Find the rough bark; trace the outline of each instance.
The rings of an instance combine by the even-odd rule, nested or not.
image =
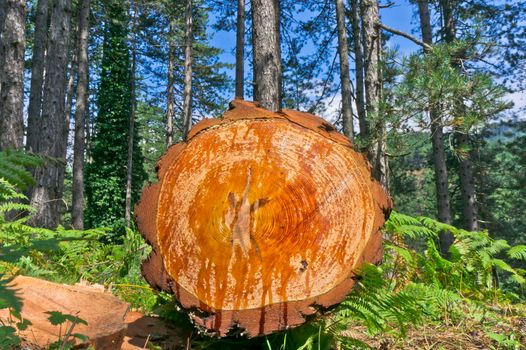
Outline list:
[[[82,230],[84,227],[84,173],[85,131],[88,96],[88,49],[89,27],[90,0],[82,0],[79,16],[79,27],[78,58],[78,79],[76,91],[75,120],[73,164],[72,204],[72,225],[75,229]]]
[[[367,125],[364,90],[364,69],[363,54],[361,26],[360,15],[359,0],[351,0],[352,6],[352,25],[354,41],[356,81],[356,102],[358,118],[359,119],[360,135],[363,138],[367,138],[368,132]]]
[[[42,97],[44,82],[44,74],[46,47],[48,34],[48,19],[49,9],[48,0],[38,0],[36,12],[33,51],[31,73],[31,80],[29,100],[28,111],[28,123],[26,139],[26,150],[36,152],[38,152],[38,141],[40,137],[41,125],[41,119]]]
[[[278,75],[278,109],[282,109],[283,91],[282,63],[281,46],[281,27],[280,23],[281,19],[281,0],[274,0],[274,6],[276,15],[274,24],[275,26],[276,44],[275,51],[277,55],[277,61],[279,74]]]
[[[379,103],[378,108],[378,116],[375,121],[374,128],[375,143],[372,148],[374,160],[373,165],[373,175],[382,185],[388,192],[390,187],[389,180],[389,171],[387,151],[387,140],[386,127],[384,119],[385,111],[381,108],[380,103],[384,98],[383,84],[382,57],[383,51],[382,51],[380,27],[378,27],[377,38],[378,41],[377,46],[378,78],[379,82],[378,99]]]
[[[0,150],[11,148],[14,149],[19,149],[23,147],[23,106],[24,98],[23,94],[24,76],[25,23],[25,11],[26,13],[25,1],[21,0],[1,0],[0,5],[3,8],[0,21],[0,53]]]
[[[335,0],[338,40],[338,49],[340,61],[340,75],[341,87],[342,109],[343,132],[351,141],[354,137],[353,122],[352,97],[349,67],[349,59],[348,40],[347,42],[348,35],[345,20],[345,9],[343,0]]]
[[[379,231],[390,211],[391,203],[381,186],[371,178],[370,168],[363,156],[354,150],[348,138],[338,133],[332,125],[314,115],[288,110],[275,113],[236,98],[222,119],[206,119],[193,128],[186,142],[172,146],[158,164],[158,182],[145,189],[135,211],[138,228],[153,247],[153,252],[142,267],[143,274],[152,286],[174,294],[184,308],[193,310],[191,316],[198,326],[223,337],[234,327],[244,328],[249,337],[289,328],[304,323],[306,317],[342,301],[356,283],[353,278],[364,261],[375,263],[381,259],[381,235]]]
[[[169,38],[168,42],[169,46],[169,56],[167,76],[167,111],[166,142],[168,148],[173,142],[173,131],[174,109],[174,79],[175,57],[175,44],[173,36],[175,35],[174,32],[173,19],[171,19],[169,26]]]
[[[65,157],[67,142],[67,126],[64,121],[66,84],[67,84],[68,50],[70,22],[71,16],[71,0],[56,0],[52,10],[48,44],[48,51],[45,68],[46,76],[43,93],[42,110],[38,151],[44,155],[58,159],[60,161],[50,162],[44,167],[38,168],[35,173],[36,184],[32,190],[31,205],[36,208],[36,212],[31,220],[32,224],[41,227],[54,228],[59,224],[62,205],[62,195],[65,167]]]
[[[137,17],[138,15],[135,1],[132,1],[133,19],[132,27],[133,25],[132,34],[131,61],[132,65],[131,70],[131,107],[129,119],[128,140],[126,177],[125,200],[125,221],[128,228],[131,224],[131,211],[133,176],[133,162],[134,140],[135,119],[136,109],[136,73],[137,39]]]
[[[94,286],[78,285],[74,286],[54,283],[35,278],[23,276],[18,276],[9,282],[9,287],[17,291],[17,295],[21,298],[23,303],[21,313],[22,319],[32,321],[27,329],[22,329],[17,333],[24,341],[22,348],[33,349],[48,349],[50,344],[64,338],[66,330],[62,327],[52,325],[48,319],[50,315],[46,312],[55,311],[75,316],[87,322],[87,325],[79,322],[73,327],[73,332],[87,336],[89,340],[70,339],[76,346],[73,348],[94,348],[98,350],[109,350],[120,349],[126,330],[125,316],[130,305]],[[8,309],[1,309],[0,314],[0,321],[4,324],[12,324],[12,317]],[[68,324],[68,328],[72,325]]]
[[[362,18],[364,41],[364,62],[365,84],[366,107],[367,117],[371,126],[368,136],[368,141],[369,145],[367,153],[373,164],[373,175],[387,190],[388,186],[388,172],[386,152],[386,143],[384,132],[384,123],[380,115],[380,97],[381,89],[380,58],[381,50],[380,39],[378,5],[377,0],[362,0]]]
[[[245,0],[237,0],[237,11],[236,34],[236,65],[235,88],[235,97],[243,99],[244,97],[244,65],[245,25]]]
[[[442,116],[438,107],[433,102],[429,108],[433,154],[433,160],[435,177],[437,216],[439,221],[449,224],[451,223],[451,217],[450,202],[448,180],[448,171],[446,161],[443,136]],[[418,5],[421,31],[423,40],[429,47],[433,46],[431,19],[428,0],[419,0]],[[439,237],[440,248],[442,256],[448,256],[450,247],[453,243],[454,239],[453,235],[447,231],[441,231]],[[428,52],[430,48],[424,48],[424,54]]]
[[[380,82],[378,74],[378,68],[379,64],[378,59],[378,37],[379,33],[376,24],[378,21],[378,9],[376,0],[362,0],[362,17],[364,41],[364,62],[365,84],[366,108],[367,115],[370,120],[375,120],[378,118],[379,104],[379,98]]]
[[[252,25],[253,63],[254,89],[254,99],[264,107],[272,111],[278,111],[281,106],[281,58],[279,40],[279,14],[277,0],[252,0]]]
[[[192,76],[193,54],[193,25],[192,0],[186,0],[185,29],[185,51],[184,74],[183,108],[183,138],[186,139],[192,126]]]

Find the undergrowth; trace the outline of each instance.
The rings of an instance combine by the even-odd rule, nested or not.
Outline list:
[[[394,212],[383,228],[385,253],[383,262],[378,266],[366,265],[354,276],[356,286],[352,293],[337,307],[311,320],[303,326],[284,332],[254,339],[235,337],[217,339],[199,335],[192,336],[191,347],[197,349],[298,349],[305,350],[369,348],[453,348],[469,338],[466,348],[475,344],[496,349],[515,349],[526,348],[525,270],[521,268],[526,260],[526,245],[511,246],[504,240],[494,239],[486,232],[470,232],[423,217],[412,217]],[[107,244],[104,237],[110,234],[107,229],[79,231],[59,227],[56,231],[31,227],[27,224],[33,209],[25,204],[26,198],[22,191],[34,183],[27,167],[41,166],[44,159],[23,153],[0,152],[0,274],[5,277],[0,282],[0,308],[9,308],[13,314],[14,324],[0,324],[0,338],[13,340],[4,347],[0,341],[0,348],[10,349],[17,344],[17,330],[28,326],[17,318],[21,305],[14,292],[10,290],[5,279],[19,274],[35,276],[61,282],[75,283],[82,280],[103,285],[144,313],[154,313],[195,334],[186,314],[178,309],[170,295],[154,293],[140,275],[140,263],[149,253],[149,247],[135,229],[128,229],[122,244]],[[441,231],[450,231],[456,237],[448,259],[441,257],[436,241]],[[160,348],[151,343],[150,348]]]

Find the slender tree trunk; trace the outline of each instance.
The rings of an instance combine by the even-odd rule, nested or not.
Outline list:
[[[72,55],[71,59],[69,75],[68,76],[68,80],[66,92],[66,100],[64,118],[65,116],[65,126],[66,124],[69,130],[69,127],[71,119],[71,114],[73,99],[75,84],[75,78],[77,66],[77,49],[76,45],[72,45],[74,46]]]
[[[245,26],[245,0],[238,0],[237,5],[236,44],[236,62],[235,93],[235,97],[243,99],[244,97],[244,64]]]
[[[274,0],[274,6],[276,15],[275,18],[275,26],[276,44],[275,51],[277,54],[277,61],[279,73],[278,76],[278,103],[279,101],[278,109],[281,109],[282,105],[283,97],[282,60],[281,49],[281,28],[280,24],[281,18],[281,0]]]
[[[376,0],[362,0],[362,17],[364,40],[364,62],[365,84],[366,108],[367,116],[372,120],[378,119],[380,81],[378,75],[378,29],[376,25],[378,21],[378,9]]]
[[[23,147],[23,111],[24,61],[25,39],[25,13],[26,9],[24,0],[1,0],[0,5],[2,9],[0,16],[0,99],[0,151],[8,148],[19,149]]]
[[[36,12],[34,40],[31,73],[31,81],[28,110],[28,123],[26,141],[26,150],[31,151],[38,152],[38,141],[40,137],[41,125],[41,119],[42,97],[44,81],[44,74],[46,47],[48,32],[48,17],[49,11],[48,0],[38,0]]]
[[[362,138],[366,138],[368,133],[365,105],[364,88],[364,68],[363,55],[362,40],[360,18],[359,0],[351,0],[352,6],[352,24],[354,40],[355,58],[356,82],[356,102],[358,118],[359,119],[360,135]]]
[[[350,78],[348,57],[349,53],[348,51],[347,32],[345,21],[345,9],[343,0],[335,0],[338,40],[338,47],[340,62],[340,70],[341,90],[342,106],[343,128],[343,132],[351,141],[354,135],[353,124],[352,97]]]
[[[388,181],[386,149],[386,145],[384,131],[384,124],[380,114],[380,95],[381,91],[380,66],[380,59],[381,47],[379,25],[378,3],[377,0],[362,0],[362,17],[364,41],[364,64],[366,105],[367,117],[374,127],[369,132],[369,145],[368,154],[373,166],[373,175],[383,186],[386,190],[388,187]]]
[[[166,142],[168,148],[173,142],[173,132],[174,106],[174,79],[175,57],[175,52],[174,33],[172,19],[170,19],[169,30],[169,37],[168,41],[169,49],[169,56],[167,77],[168,82],[167,89],[167,113]]]
[[[59,159],[59,162],[49,162],[46,167],[37,169],[35,176],[36,184],[33,189],[31,199],[31,205],[37,209],[32,221],[33,225],[49,228],[54,228],[59,224],[62,204],[62,191],[65,167],[65,151],[67,144],[67,127],[64,122],[66,83],[67,85],[67,68],[69,35],[71,15],[71,0],[56,0],[53,9],[51,16],[47,58],[45,67],[46,75],[43,94],[40,137],[39,142],[39,152],[45,155]]]
[[[431,129],[431,134],[433,153],[433,158],[435,177],[436,195],[437,215],[440,222],[451,224],[451,216],[449,192],[448,181],[448,171],[446,161],[444,146],[442,120],[442,116],[439,109],[434,102],[429,106],[429,110]],[[428,0],[418,0],[418,5],[421,31],[423,42],[431,46],[433,45],[432,34],[431,19]],[[448,256],[450,247],[454,241],[453,235],[448,231],[441,231],[439,237],[440,248],[442,256]],[[426,55],[430,49],[424,48],[424,52]]]
[[[457,146],[463,150],[467,150],[465,154],[461,156],[459,165],[461,197],[462,201],[464,225],[468,231],[476,231],[481,230],[478,221],[478,210],[476,200],[475,182],[473,172],[473,164],[471,156],[471,150],[468,132],[457,131],[456,134]]]
[[[457,130],[455,132],[455,137],[458,148],[462,150],[469,150],[462,155],[459,164],[459,171],[461,195],[463,217],[465,228],[470,231],[475,231],[480,229],[478,221],[478,210],[476,200],[475,182],[473,172],[473,164],[471,156],[469,137],[469,130]],[[456,23],[454,15],[454,6],[456,6],[456,0],[441,0],[440,2],[443,13],[444,36],[446,43],[453,43],[456,39]],[[464,111],[464,106],[460,102],[456,107],[461,115]],[[453,60],[453,64],[456,69],[460,70],[460,62]]]
[[[133,178],[133,160],[134,142],[136,103],[136,68],[137,40],[136,36],[137,24],[137,9],[135,1],[132,1],[133,19],[131,58],[132,62],[131,73],[131,108],[129,120],[127,159],[126,185],[125,200],[125,219],[127,227],[130,227],[131,221],[131,210]]]
[[[382,45],[380,28],[377,25],[377,46],[378,78],[379,82],[378,99],[379,103],[378,110],[378,116],[375,123],[376,144],[373,148],[374,150],[373,175],[382,185],[387,192],[389,192],[389,172],[387,150],[387,139],[386,128],[384,119],[385,111],[381,106],[381,102],[384,98],[383,83],[382,58]]]
[[[458,0],[441,0],[440,2],[443,14],[444,36],[446,43],[452,43],[456,38],[456,25],[454,17],[454,13],[453,9],[454,7],[454,3]]]
[[[279,19],[279,14],[276,0],[252,0],[252,27],[253,33],[252,37],[253,45],[254,95],[254,99],[260,103],[263,107],[272,111],[279,111],[281,104],[281,93],[280,89],[281,75],[280,49],[278,37],[277,26]]]
[[[82,0],[79,16],[79,25],[78,60],[78,79],[76,91],[75,120],[74,148],[73,159],[72,209],[72,227],[79,230],[84,230],[84,164],[86,115],[88,98],[88,49],[89,27],[90,0]]]
[[[193,53],[192,47],[193,43],[193,25],[192,0],[187,0],[186,5],[185,34],[185,52],[184,75],[183,110],[183,135],[185,141],[192,126],[192,75]]]
[[[91,163],[91,146],[92,124],[90,110],[90,98],[89,100],[90,92],[89,64],[88,67],[87,84],[86,82],[87,90],[85,96],[85,163]],[[89,47],[89,41],[88,44]]]

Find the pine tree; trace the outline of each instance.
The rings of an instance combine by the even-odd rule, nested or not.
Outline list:
[[[32,224],[39,227],[54,228],[59,225],[62,207],[62,198],[64,186],[65,164],[69,126],[64,119],[67,82],[68,53],[69,49],[69,32],[71,20],[71,0],[56,0],[51,10],[45,69],[45,79],[42,97],[42,109],[39,124],[37,147],[34,151],[59,160],[58,162],[51,162],[45,167],[38,168],[35,172],[35,179],[37,184],[33,187],[31,195],[31,205],[35,207],[37,211],[31,220]]]
[[[98,111],[91,148],[92,161],[87,165],[86,184],[87,205],[86,218],[88,227],[103,226],[120,226],[124,223],[125,209],[126,168],[128,151],[129,129],[132,96],[131,91],[131,63],[128,42],[128,25],[129,19],[127,15],[125,5],[115,0],[108,0],[105,4],[107,22],[105,27],[102,63],[102,70],[98,95]],[[133,138],[133,180],[132,203],[136,200],[139,191],[145,178],[145,174],[142,166],[143,160],[138,146],[139,140],[137,129],[135,127]]]
[[[23,85],[25,34],[24,19],[25,21],[25,2],[18,0],[5,0],[0,2],[2,9],[0,13],[0,150],[11,148],[20,149],[23,145]]]

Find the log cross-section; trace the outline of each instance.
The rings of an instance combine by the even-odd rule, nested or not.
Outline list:
[[[365,260],[376,264],[382,257],[380,229],[391,209],[391,202],[380,185],[372,179],[370,167],[363,155],[353,150],[351,143],[330,124],[317,116],[289,110],[274,113],[249,102],[235,100],[221,119],[206,119],[192,129],[186,142],[172,146],[158,164],[158,182],[148,186],[135,210],[138,227],[154,249],[149,258],[143,265],[143,276],[155,287],[173,293],[199,326],[222,337],[235,328],[242,328],[250,336],[255,336],[303,324],[308,316],[338,303],[350,292],[354,283],[353,277]]]

